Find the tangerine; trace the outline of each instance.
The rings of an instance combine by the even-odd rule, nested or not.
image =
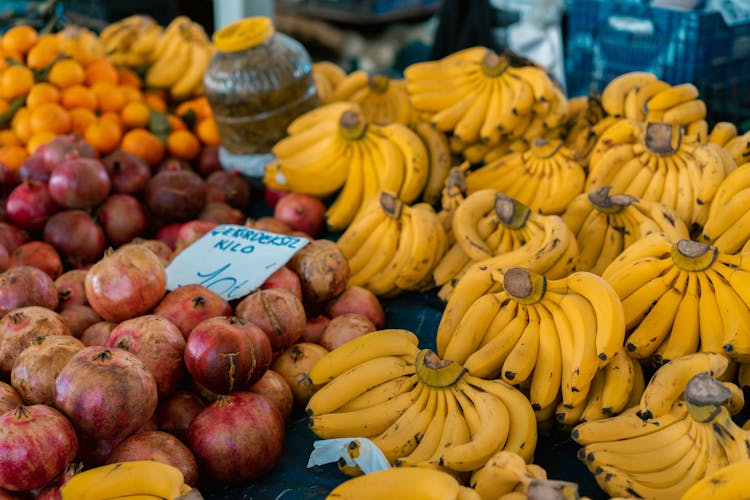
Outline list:
[[[196,136],[191,132],[186,130],[175,130],[168,135],[167,140],[167,150],[169,154],[175,157],[187,160],[192,160],[200,154],[201,146],[200,142]]]
[[[68,133],[70,131],[72,124],[71,118],[67,111],[60,105],[56,103],[43,103],[31,111],[30,120],[30,128],[33,135],[40,132],[49,131],[59,135]]]
[[[93,111],[98,108],[98,100],[97,96],[90,88],[80,84],[77,84],[63,89],[61,103],[66,109],[81,108],[89,109]]]
[[[117,148],[122,137],[120,126],[110,120],[101,120],[101,119],[88,125],[84,132],[84,139],[97,151],[101,154],[106,154]]]
[[[96,83],[105,82],[118,86],[120,78],[118,70],[108,59],[98,59],[88,65],[85,69],[85,81],[88,86],[92,86]]]
[[[53,63],[48,74],[48,81],[63,89],[75,85],[83,84],[85,81],[85,74],[83,66],[79,62],[74,59],[66,58]]]
[[[196,134],[200,139],[204,145],[217,146],[221,145],[221,140],[216,123],[213,117],[209,117],[199,121],[196,125],[195,130]]]
[[[33,73],[28,67],[20,65],[13,65],[3,71],[0,80],[0,93],[3,98],[7,100],[11,100],[17,97],[27,95],[35,82]]]
[[[16,145],[6,145],[1,147],[0,148],[0,162],[4,163],[12,170],[18,169],[23,163],[29,155],[28,151],[25,147]]]
[[[33,84],[26,98],[26,106],[31,109],[33,109],[44,103],[58,103],[60,100],[61,94],[58,88],[51,84],[43,82]]]
[[[40,36],[34,27],[27,25],[19,25],[8,29],[2,37],[2,48],[9,52],[16,52],[22,54],[26,54],[37,42]]]

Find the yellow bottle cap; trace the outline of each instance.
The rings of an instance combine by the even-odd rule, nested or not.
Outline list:
[[[213,34],[212,40],[215,46],[219,51],[230,52],[244,50],[258,45],[264,42],[273,35],[275,31],[273,23],[270,18],[263,16],[255,16],[246,18],[228,25]]]

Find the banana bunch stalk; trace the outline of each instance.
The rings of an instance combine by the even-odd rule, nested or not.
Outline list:
[[[110,60],[115,64],[139,69],[147,67],[151,61],[151,53],[162,36],[163,28],[151,17],[144,15],[132,15],[108,25],[100,32],[99,37],[104,47],[104,51]]]
[[[522,153],[509,154],[468,173],[466,178],[467,190],[469,194],[481,189],[492,188],[516,199],[533,210],[546,214],[560,214],[575,197],[583,191],[586,174],[583,167],[576,159],[575,154],[558,139],[552,140],[538,138],[533,141],[529,150]]]
[[[438,328],[436,343],[440,357],[462,364],[473,376],[487,378],[499,376],[508,383],[521,386],[528,385],[530,403],[540,417],[548,417],[553,407],[559,412],[584,407],[596,374],[610,364],[620,351],[624,335],[623,309],[618,297],[610,285],[600,277],[588,272],[576,272],[562,279],[553,280],[519,266],[495,272],[499,279],[495,281],[477,273],[467,274],[461,279],[448,303]],[[632,386],[618,393],[620,402],[604,402],[612,413],[622,409],[630,396]],[[470,286],[472,291],[461,293]],[[483,284],[478,277],[486,279]]]
[[[605,268],[626,248],[647,235],[656,232],[665,232],[669,238],[676,240],[689,238],[688,230],[685,224],[673,210],[657,202],[638,199],[630,195],[620,194],[610,194],[611,186],[604,186],[587,193],[582,193],[573,200],[562,215],[562,219],[576,236],[579,249],[579,253],[576,269],[601,275]]]
[[[700,142],[704,142],[708,136],[708,125],[705,119],[707,112],[705,102],[699,99],[698,89],[690,82],[673,86],[657,78],[653,73],[636,71],[620,75],[609,82],[602,92],[602,105],[607,114],[616,118],[624,118],[641,122],[663,122],[683,128],[688,135],[696,136]]]
[[[306,409],[311,430],[322,439],[353,437],[368,437],[383,453],[390,463],[398,467],[421,467],[446,470],[455,473],[479,469],[498,451],[505,450],[519,454],[527,462],[531,462],[537,441],[537,430],[533,412],[528,401],[522,393],[502,381],[489,381],[473,377],[457,363],[441,360],[429,349],[419,349],[417,337],[410,331],[393,329],[377,331],[355,339],[328,353],[315,364],[309,373],[312,384],[320,387],[309,401]]]
[[[568,103],[564,94],[543,69],[532,65],[514,66],[513,56],[509,53],[497,54],[485,47],[477,46],[456,52],[439,60],[412,64],[403,71],[411,103],[417,110],[431,116],[431,123],[441,131],[449,132],[463,144],[467,145],[481,141],[492,144],[497,143],[503,138],[516,139],[523,137],[533,139],[559,127],[567,115]]]
[[[357,70],[345,76],[345,78],[336,85],[330,97],[330,102],[343,101],[350,101],[359,104],[362,111],[368,122],[380,125],[385,125],[391,123],[409,124],[415,120],[417,116],[410,103],[404,80],[392,79],[383,74],[370,74],[364,70]]]
[[[335,63],[330,61],[317,61],[312,63],[312,74],[320,102],[324,104],[328,104],[333,101],[331,99],[336,88],[347,76],[345,70]]]
[[[625,347],[630,355],[639,359],[649,359],[658,365],[694,352],[722,352],[738,362],[750,361],[750,259],[745,255],[728,255],[709,245],[685,239],[673,240],[662,233],[653,233],[638,241],[626,249],[603,272],[602,277],[610,283],[620,298],[624,309],[626,334]]]
[[[105,498],[129,498],[138,496],[169,499],[173,500],[190,491],[191,487],[185,484],[182,472],[174,466],[154,460],[143,460],[115,463],[97,467],[80,472],[71,477],[60,489],[61,499],[66,500],[97,500]]]
[[[750,163],[745,163],[733,171],[721,182],[709,209],[708,216],[699,240],[715,246],[722,252],[731,254],[748,251],[747,245],[750,238],[750,217],[746,208],[748,200],[750,200]]]
[[[105,47],[103,41],[92,31],[84,27],[72,25],[68,25],[62,30],[55,34],[60,42],[60,46],[63,52],[72,57],[86,66],[93,62],[106,56]]]
[[[287,128],[289,135],[275,144],[272,150],[276,158],[265,169],[264,182],[267,186],[321,197],[330,195],[339,190],[333,203],[328,209],[326,215],[329,228],[336,231],[345,229],[371,200],[383,190],[410,204],[421,195],[430,175],[430,159],[427,148],[418,135],[407,126],[397,123],[379,126],[367,121],[357,104],[349,102],[335,102],[314,109],[295,119]]]
[[[582,423],[573,430],[572,438],[585,446],[579,450],[578,456],[594,475],[600,487],[613,497],[637,497],[653,499],[679,498],[698,481],[732,463],[747,461],[750,457],[746,443],[750,435],[732,421],[729,406],[738,389],[734,384],[718,381],[712,374],[713,361],[705,359],[710,356],[721,359],[720,355],[700,354],[680,361],[669,375],[677,375],[676,380],[656,380],[659,370],[644,392],[643,398],[653,397],[661,413],[644,419],[644,413],[636,406],[615,417],[595,422]],[[721,498],[711,496],[699,498]]]
[[[383,192],[364,207],[362,214],[355,219],[336,243],[348,261],[350,271],[349,286],[363,286],[379,296],[394,296],[405,290],[423,290],[431,287],[432,271],[443,255],[447,246],[447,239],[442,224],[431,206],[421,202],[410,207],[387,192]]]
[[[701,143],[695,135],[683,135],[681,127],[662,122],[644,123],[624,118],[608,128],[600,137],[591,156],[585,190],[589,191],[607,185],[612,186],[612,190],[646,200],[657,201],[675,210],[692,231],[702,227],[707,218],[709,206],[721,182],[736,166],[730,156],[719,152],[720,147],[712,143]]]
[[[497,292],[501,287],[503,271],[513,266],[522,266],[553,279],[563,278],[574,271],[578,254],[578,248],[575,237],[559,216],[535,214],[516,201],[503,195],[498,195],[489,201],[482,215],[470,220],[466,215],[474,203],[461,212],[461,218],[454,217],[453,234],[455,241],[433,271],[433,282],[444,282],[437,295],[447,303],[459,287],[466,300],[475,300],[480,295],[494,287]],[[493,234],[498,233],[504,234],[504,240],[510,238],[518,247],[490,257],[478,252],[483,248],[495,248]],[[496,231],[483,239],[485,225],[498,218]],[[477,256],[476,262],[472,256]]]
[[[544,215],[532,212],[529,208],[520,202],[493,189],[481,189],[467,196],[453,211],[451,221],[451,230],[454,242],[433,271],[433,278],[436,285],[441,286],[460,277],[474,264],[496,256],[506,255],[535,242],[542,244],[546,241],[545,232],[557,229],[559,221],[557,216]],[[570,264],[563,261],[559,267],[555,267],[553,262],[548,262],[553,266],[542,269],[534,268],[536,272],[544,273],[554,278],[562,277],[573,269],[577,252],[576,244],[568,246],[568,254],[574,258]]]
[[[185,16],[178,16],[155,38],[144,38],[143,46],[138,53],[145,53],[149,59],[150,65],[145,75],[145,82],[149,87],[167,89],[174,100],[183,100],[203,93],[203,80],[206,69],[215,51],[214,47],[201,25],[192,21]]]
[[[619,119],[606,115],[599,97],[595,95],[584,96],[583,106],[575,112],[571,113],[563,128],[564,132],[563,137],[565,146],[575,153],[577,159],[584,167],[588,167],[590,156],[598,139],[607,128]],[[574,105],[579,98],[570,99],[571,110],[576,111]]]

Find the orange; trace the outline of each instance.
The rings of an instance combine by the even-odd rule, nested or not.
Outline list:
[[[93,111],[97,109],[98,105],[98,99],[95,93],[89,88],[83,85],[77,84],[63,89],[61,104],[67,109],[79,108],[80,107],[89,109]]]
[[[205,96],[201,96],[181,103],[176,109],[176,114],[181,116],[191,110],[195,113],[197,120],[199,121],[212,116],[212,111],[209,102]]]
[[[13,27],[6,31],[2,38],[2,48],[9,52],[17,52],[25,55],[37,42],[39,38],[37,31],[32,27],[28,25],[19,25]]]
[[[128,68],[122,67],[117,68],[118,73],[118,77],[120,85],[132,87],[139,89],[142,87],[142,81],[136,72]]]
[[[168,121],[170,125],[171,131],[182,130],[187,130],[187,126],[179,117],[171,113],[166,115]]]
[[[1,147],[0,148],[0,162],[5,163],[11,170],[15,170],[20,167],[29,155],[29,154],[25,147],[14,145],[6,145]]]
[[[167,107],[165,99],[162,93],[157,91],[146,91],[143,95],[144,100],[150,108],[162,112],[167,112]]]
[[[216,123],[213,117],[209,117],[199,121],[195,127],[195,132],[200,139],[205,145],[218,146],[221,144],[221,140]]]
[[[33,85],[28,94],[26,100],[26,105],[29,109],[33,109],[44,103],[58,103],[60,100],[60,92],[57,87],[48,83],[41,82]]]
[[[44,131],[33,134],[26,144],[26,148],[29,154],[33,154],[37,148],[41,145],[46,143],[58,136],[55,133],[50,131]]]
[[[165,152],[165,147],[161,140],[153,134],[147,130],[138,128],[139,129],[133,129],[125,133],[120,144],[120,148],[143,159],[148,165],[155,166],[164,158]]]
[[[106,121],[110,122],[118,127],[122,132],[123,123],[120,114],[115,112],[106,112],[101,114],[100,114],[98,119],[101,121]]]
[[[117,68],[107,59],[99,59],[89,64],[85,69],[85,83],[89,86],[99,82],[106,82],[115,85],[119,85],[119,74]]]
[[[11,66],[7,59],[8,58],[15,60],[17,63],[22,64],[24,63],[24,58],[22,54],[18,52],[14,51],[7,50],[0,47],[0,69],[4,69]]]
[[[201,145],[199,140],[192,132],[185,130],[177,130],[172,132],[171,132],[167,138],[167,150],[171,156],[187,160],[191,160],[197,157],[201,150]]]
[[[23,144],[32,136],[31,123],[31,111],[25,107],[21,107],[14,115],[11,121],[11,129]]]
[[[110,120],[98,120],[88,125],[85,130],[84,135],[84,139],[97,151],[101,154],[105,154],[110,152],[117,148],[122,137],[120,128],[118,124],[114,123]]]
[[[61,88],[65,88],[85,83],[85,74],[83,66],[77,60],[68,58],[60,60],[54,63],[51,68],[48,77],[48,81],[56,85]]]
[[[71,128],[72,132],[82,137],[84,136],[85,130],[88,125],[97,121],[97,117],[93,110],[86,108],[74,108],[68,111],[72,121]]]
[[[45,131],[49,131],[58,134],[64,134],[70,131],[72,124],[71,117],[63,107],[56,103],[43,103],[31,111],[30,123],[32,134]]]
[[[0,113],[1,113],[5,112],[8,108],[9,107],[9,103],[4,99],[0,98]]]
[[[58,56],[61,51],[60,43],[56,36],[52,34],[46,34],[39,37],[38,42],[31,48],[26,56],[26,64],[32,68],[41,69],[52,63]]]
[[[0,146],[13,145],[18,145],[18,146],[22,145],[20,139],[16,136],[15,132],[9,129],[0,130]]]
[[[92,85],[91,89],[97,97],[98,101],[98,109],[102,112],[118,112],[126,105],[126,97],[122,90],[117,86],[107,82],[99,82]]]
[[[19,65],[11,66],[3,71],[0,80],[0,93],[3,98],[7,100],[11,100],[16,97],[26,95],[34,84],[34,76],[31,70],[27,67]]]
[[[128,103],[136,101],[143,101],[143,95],[141,91],[137,88],[131,86],[125,85],[119,85],[119,88],[125,96],[127,104]]]
[[[149,122],[151,111],[149,107],[142,101],[133,101],[126,105],[121,112],[122,123],[128,128],[145,128]]]

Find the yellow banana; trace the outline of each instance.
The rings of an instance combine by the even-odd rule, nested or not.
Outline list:
[[[459,483],[450,473],[434,469],[419,467],[397,467],[370,473],[350,479],[338,485],[329,493],[327,498],[334,500],[375,500],[390,497],[404,498],[445,499],[457,499],[461,487]]]
[[[439,200],[451,167],[451,154],[445,134],[432,127],[426,122],[420,122],[413,127],[417,133],[425,144],[429,159],[429,172],[422,196],[422,200],[429,204],[434,205]]]
[[[637,361],[630,357],[622,347],[609,363],[603,369],[603,385],[601,397],[601,410],[603,415],[608,416],[612,416],[624,410],[631,397],[635,385],[636,371],[641,367],[636,367]]]
[[[336,410],[337,413],[349,412],[363,409],[373,407],[390,400],[404,393],[411,391],[418,382],[418,378],[416,374],[411,375],[404,375],[378,385],[362,393],[349,401]]]
[[[562,376],[562,358],[560,342],[553,318],[547,309],[543,307],[532,306],[539,318],[539,330],[540,334],[539,343],[529,394],[529,399],[535,412],[548,407],[556,400],[560,392]]]
[[[684,102],[697,99],[699,95],[698,89],[692,83],[686,83],[675,85],[656,94],[647,102],[646,106],[649,111],[666,111]]]
[[[91,500],[130,495],[149,494],[168,499],[173,499],[181,495],[181,488],[185,482],[181,471],[175,467],[161,462],[149,460],[120,462],[92,468],[74,475],[60,488],[60,494],[64,500]]]
[[[191,40],[189,43],[190,49],[189,64],[182,75],[174,82],[170,88],[170,94],[174,100],[184,100],[191,96],[196,94],[196,90],[203,81],[203,77],[207,68],[214,51],[213,45],[204,44]]]
[[[624,116],[624,105],[625,97],[628,91],[634,88],[641,87],[649,82],[657,79],[654,74],[646,72],[639,72],[633,71],[621,75],[611,80],[605,87],[601,95],[601,102],[604,109],[608,114],[617,117]]]
[[[385,126],[374,128],[375,132],[383,136],[397,146],[404,159],[404,176],[400,191],[398,193],[400,198],[407,203],[412,203],[422,192],[427,181],[429,173],[429,161],[427,149],[418,135],[405,125],[398,123],[392,123]]]
[[[686,125],[699,120],[703,120],[706,116],[706,106],[705,102],[699,99],[696,99],[684,102],[670,108],[665,111],[662,119],[666,123],[678,125]]]

